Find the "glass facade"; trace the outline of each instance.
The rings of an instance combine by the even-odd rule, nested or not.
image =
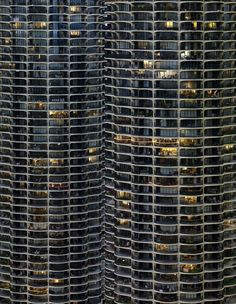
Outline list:
[[[107,66],[106,143],[106,186],[107,190],[106,213],[106,303],[161,304],[167,303],[180,304],[189,303],[236,304],[236,260],[235,256],[236,202],[235,123],[236,73],[236,41],[235,36],[236,1],[182,1],[178,0],[160,1],[141,0],[135,1],[117,1],[107,0],[106,49]]]
[[[95,304],[101,303],[102,211],[102,161],[103,133],[102,128],[103,106],[103,41],[101,32],[102,18],[102,0],[0,0],[0,108],[1,134],[0,208],[0,304],[48,303]]]

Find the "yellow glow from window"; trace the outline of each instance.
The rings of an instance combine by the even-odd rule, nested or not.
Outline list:
[[[16,22],[12,24],[13,28],[17,29],[21,28],[21,22]]]
[[[173,21],[168,21],[165,23],[165,27],[168,28],[173,28]]]
[[[156,138],[152,139],[152,141],[153,145],[160,146],[176,146],[178,144],[178,140],[170,138]]]
[[[197,197],[193,196],[185,196],[184,199],[186,203],[191,204],[195,204],[197,201]]]
[[[50,159],[49,162],[50,165],[53,166],[61,165],[65,162],[61,159]]]
[[[193,24],[193,28],[196,29],[197,29],[198,25],[197,21],[193,21],[192,24]]]
[[[43,159],[32,159],[32,166],[46,166],[47,164],[47,160]]]
[[[197,265],[191,264],[186,264],[182,266],[182,271],[185,272],[190,272],[198,270],[197,269]]]
[[[34,28],[41,29],[45,29],[47,25],[47,23],[45,22],[35,22],[34,24]]]
[[[190,167],[188,168],[189,167],[184,167],[180,169],[181,173],[182,174],[189,175],[193,175],[197,173],[197,169],[195,168]]]
[[[153,64],[153,62],[149,60],[144,60],[143,65],[145,69],[147,69],[152,68]]]
[[[131,139],[129,136],[117,135],[115,137],[114,135],[114,140],[119,143],[130,143]]]
[[[80,35],[80,31],[71,31],[70,34],[72,37],[79,37]]]
[[[231,228],[235,229],[236,227],[236,220],[234,219],[228,219],[224,220],[224,224],[223,222],[224,228]]]
[[[156,251],[165,252],[169,251],[168,250],[168,245],[164,244],[156,244],[155,247],[156,247]]]
[[[226,150],[229,150],[233,148],[235,146],[232,144],[228,144],[224,146]]]
[[[168,78],[167,79],[175,78],[177,75],[177,73],[175,71],[171,70],[168,70],[164,71],[160,71],[159,74],[160,78],[164,79]]]
[[[182,138],[180,140],[180,144],[181,146],[188,147],[195,146],[197,142],[198,141],[194,139]]]
[[[34,271],[33,274],[36,275],[45,275],[48,273],[45,271]]]
[[[68,117],[68,113],[64,111],[50,111],[49,114],[50,114],[50,118],[66,118]]]
[[[194,85],[194,82],[188,81],[190,82],[186,82],[185,85],[186,89],[193,89]]]
[[[120,225],[128,225],[129,224],[129,220],[125,219],[121,219],[118,221]]]
[[[160,155],[165,156],[176,156],[177,154],[177,148],[160,148]]]
[[[78,6],[71,6],[69,10],[70,10],[71,13],[76,13],[80,12],[80,7]]]
[[[0,284],[0,288],[7,289],[9,289],[11,286],[11,284],[6,282],[1,282]]]
[[[88,160],[89,160],[90,163],[93,163],[97,161],[97,156],[89,156]]]
[[[29,293],[38,295],[47,294],[47,290],[48,292],[47,288],[32,287],[29,287],[28,289]]]
[[[129,199],[130,197],[130,193],[123,191],[117,191],[117,198],[122,199]]]
[[[5,39],[5,43],[6,45],[11,44],[11,40],[9,39]]]
[[[145,72],[145,70],[137,70],[133,72],[137,75],[143,75]]]
[[[215,22],[212,22],[208,23],[208,28],[211,29],[216,29],[217,27],[217,23]]]
[[[127,208],[131,207],[130,206],[130,203],[127,201],[122,201],[121,203],[122,207]]]
[[[35,109],[42,110],[40,109],[45,109],[46,107],[46,105],[44,103],[38,102],[39,103],[35,103]]]
[[[97,149],[98,148],[92,147],[94,148],[89,148],[88,151],[89,155],[90,154],[96,153]]]
[[[47,191],[32,191],[33,196],[38,197],[44,198],[47,197]]]

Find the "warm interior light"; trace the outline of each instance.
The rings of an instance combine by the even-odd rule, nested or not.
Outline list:
[[[185,196],[184,198],[185,202],[191,204],[195,204],[197,201],[197,197],[193,196]]]
[[[70,12],[72,13],[76,13],[80,12],[80,7],[78,6],[71,6],[69,9]]]
[[[80,35],[80,31],[76,30],[78,31],[72,31],[71,30],[70,35],[74,37],[79,37]]]
[[[152,68],[153,64],[153,62],[149,60],[144,60],[143,63],[143,65],[145,69]]]
[[[209,22],[208,24],[208,28],[211,29],[216,29],[217,27],[217,23],[215,22]]]
[[[193,24],[193,28],[196,29],[197,29],[198,25],[197,21],[193,21],[192,24]]]
[[[173,21],[168,21],[165,23],[165,27],[168,28],[173,28]]]
[[[97,156],[89,156],[88,159],[90,163],[93,163],[97,161]]]

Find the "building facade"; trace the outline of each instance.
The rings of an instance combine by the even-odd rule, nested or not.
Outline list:
[[[236,300],[236,210],[235,160],[236,72],[236,1],[224,0],[199,1],[167,0],[106,1],[106,72],[104,77],[103,15],[104,3],[100,0],[0,0],[0,156],[0,304],[54,303],[73,304],[167,304],[235,304]],[[106,274],[103,282],[103,208],[104,200],[103,177],[103,129],[104,83],[106,92],[106,153],[105,158],[106,194],[105,217],[106,254]],[[105,286],[105,301],[102,293]]]
[[[102,214],[102,160],[103,72],[103,42],[101,32],[102,2],[97,0],[0,0],[0,79],[1,83],[0,96],[1,146],[0,199],[1,203],[0,224],[0,304],[57,303],[101,303]]]
[[[179,1],[175,0],[163,1],[113,1],[107,0],[108,17],[106,36],[107,79],[106,92],[107,96],[106,105],[106,186],[107,190],[106,213],[106,303],[161,304],[167,303],[226,304],[236,302],[236,291],[235,282],[236,269],[235,246],[236,213],[235,160],[235,109],[236,85],[235,81],[236,45],[235,35],[236,1]]]

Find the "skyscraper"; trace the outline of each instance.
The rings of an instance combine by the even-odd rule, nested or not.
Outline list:
[[[236,93],[235,72],[236,54],[235,33],[236,1],[182,1],[178,0],[160,1],[115,1],[107,0],[108,15],[106,39],[107,79],[106,92],[107,96],[106,165],[107,192],[106,211],[106,304],[121,303],[143,304],[190,303],[221,304],[236,303],[235,215],[236,201],[235,174],[236,170],[235,155],[235,101]]]
[[[103,42],[100,29],[103,5],[100,0],[0,0],[0,78],[1,82],[0,97],[1,142],[0,203],[0,304],[57,303],[101,303],[102,209],[102,158],[103,74]]]
[[[236,298],[236,210],[235,156],[236,40],[236,1],[224,0],[199,1],[167,0],[106,1],[106,73],[104,73],[103,18],[104,4],[102,0],[0,0],[0,208],[0,304],[103,304],[188,304],[236,304]],[[104,83],[106,94],[106,124],[105,159],[103,153],[103,139]],[[103,226],[105,218],[106,266],[105,283],[103,276]],[[103,188],[103,171],[105,171],[106,197]],[[106,198],[105,215],[102,210]]]

